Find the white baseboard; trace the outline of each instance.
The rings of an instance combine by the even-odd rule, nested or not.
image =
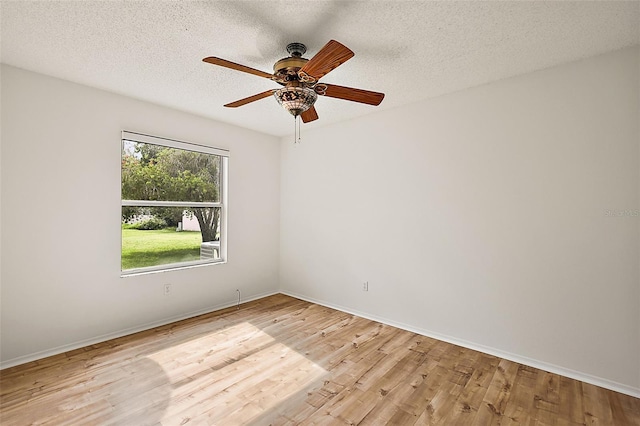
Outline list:
[[[186,319],[223,309],[235,306],[237,301],[227,302],[196,311],[160,320],[130,328],[65,345],[0,362],[0,370],[51,356],[56,355],[110,340],[150,329]],[[255,295],[242,300],[242,304],[279,293],[279,291]]]
[[[349,308],[288,291],[280,291],[280,293],[296,298],[354,315],[401,329],[463,347],[508,360],[594,385],[637,398],[640,398],[640,389],[613,381],[595,376],[526,357],[514,354],[442,334],[418,328],[405,324],[372,315],[364,312],[360,312]]]

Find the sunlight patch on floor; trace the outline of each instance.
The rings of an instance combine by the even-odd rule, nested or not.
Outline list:
[[[274,409],[293,395],[307,388],[328,372],[295,350],[280,342],[250,323],[244,322],[156,352],[146,357],[159,365],[169,379],[170,399],[162,421],[168,424],[179,424],[184,421],[211,422],[223,420],[230,424],[243,423]],[[189,408],[204,403],[210,408],[195,419],[189,418],[186,413],[194,411]]]

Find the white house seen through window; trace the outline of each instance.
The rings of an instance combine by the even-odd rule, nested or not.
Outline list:
[[[134,273],[224,261],[226,256],[226,176],[228,160],[228,151],[130,132],[122,132],[121,189],[122,198],[121,215],[122,239],[121,268],[124,273]]]

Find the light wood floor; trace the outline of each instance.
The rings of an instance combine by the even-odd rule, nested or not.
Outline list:
[[[38,424],[65,425],[202,425],[278,424],[367,425],[393,424],[500,425],[640,425],[640,400],[574,380],[394,328],[280,294],[242,305],[239,310],[227,309],[1,371],[0,423],[4,426]]]

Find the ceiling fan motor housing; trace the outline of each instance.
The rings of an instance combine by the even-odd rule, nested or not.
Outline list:
[[[301,56],[307,51],[305,44],[295,42],[297,43],[291,43],[287,45],[287,51],[291,56],[282,59],[276,62],[273,67],[275,80],[281,84],[285,85],[289,82],[298,80],[297,72],[309,61]]]
[[[274,75],[277,77],[283,77],[284,80],[290,81],[284,77],[288,75],[292,76],[297,75],[297,71],[305,65],[308,61],[308,59],[300,57],[289,57],[281,59],[274,64]]]

